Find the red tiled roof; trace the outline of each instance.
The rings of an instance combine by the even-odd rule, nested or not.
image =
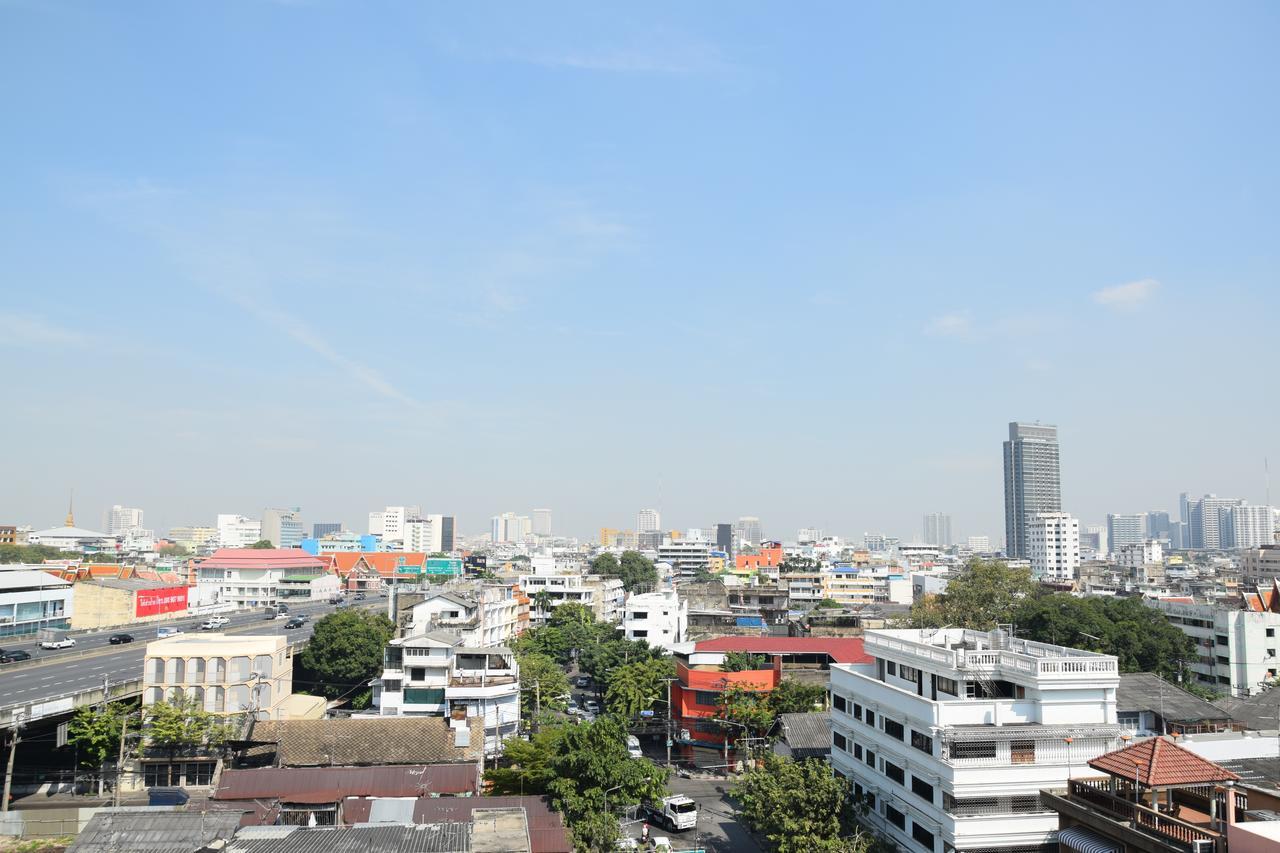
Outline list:
[[[383,577],[390,577],[394,575],[399,564],[423,568],[428,555],[423,552],[334,552],[323,557],[328,563],[329,567],[343,577],[348,576],[361,560]]]
[[[252,569],[323,568],[324,564],[321,560],[299,549],[261,549],[243,548],[239,549],[223,548],[216,551],[201,563],[202,568]]]
[[[1149,739],[1100,756],[1087,763],[1093,768],[1121,778],[1134,779],[1136,774],[1139,784],[1148,787],[1184,786],[1239,780],[1239,776],[1219,765],[1207,760],[1163,737]]]
[[[735,651],[769,655],[809,655],[827,653],[834,664],[870,663],[872,658],[864,653],[862,638],[798,637],[720,637],[695,643],[695,652],[728,652]]]

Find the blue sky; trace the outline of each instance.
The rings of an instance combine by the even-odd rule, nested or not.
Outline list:
[[[1280,313],[1277,7],[1273,4],[498,4],[263,2],[112,4],[0,0],[0,281],[0,361],[6,384],[4,521],[58,523],[72,487],[86,524],[115,502],[142,506],[159,529],[274,505],[301,505],[307,520],[360,523],[369,508],[408,501],[458,516],[464,532],[483,531],[491,514],[548,505],[567,534],[632,525],[637,508],[661,503],[667,524],[684,527],[758,514],[772,536],[812,523],[838,533],[918,534],[922,512],[952,512],[956,534],[1002,535],[1000,445],[1009,419],[1040,420],[1061,426],[1065,507],[1090,523],[1110,512],[1174,509],[1181,489],[1263,499],[1263,457],[1279,465],[1276,318]]]

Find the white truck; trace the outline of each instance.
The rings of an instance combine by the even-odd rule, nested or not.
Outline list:
[[[697,804],[690,798],[683,795],[672,795],[664,798],[660,801],[647,804],[645,808],[649,821],[670,830],[677,832],[696,828],[698,821]]]

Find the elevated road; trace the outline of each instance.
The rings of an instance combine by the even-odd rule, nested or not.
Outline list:
[[[108,631],[86,642],[78,635],[76,649],[45,652],[38,660],[0,666],[0,728],[12,727],[16,716],[22,724],[70,712],[80,706],[102,701],[104,686],[109,689],[111,699],[140,696],[146,643],[155,639],[156,629],[167,623],[148,623],[120,630],[135,636],[135,642],[114,646],[107,644]],[[290,606],[289,616],[305,614],[311,617],[301,628],[285,630],[286,618],[265,619],[263,610],[228,612],[230,622],[218,630],[222,633],[252,635],[282,634],[289,638],[291,647],[298,648],[309,640],[316,620],[337,609],[332,604],[309,602]],[[181,619],[169,624],[186,632],[196,632],[204,617],[197,619]],[[386,608],[386,599],[376,598],[348,606],[375,611]]]

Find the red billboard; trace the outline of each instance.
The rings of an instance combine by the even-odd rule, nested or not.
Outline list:
[[[143,617],[186,610],[188,603],[188,587],[182,586],[144,590],[140,590],[136,593],[135,602],[135,617]]]

